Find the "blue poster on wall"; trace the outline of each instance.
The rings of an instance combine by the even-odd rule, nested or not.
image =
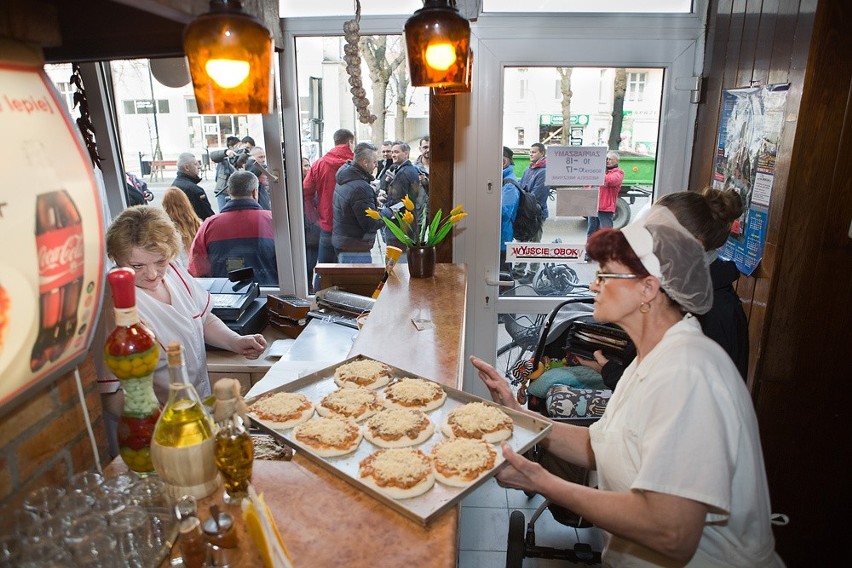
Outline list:
[[[738,192],[744,204],[744,213],[733,225],[728,240],[720,251],[721,256],[733,260],[743,274],[750,275],[760,263],[765,243],[769,208],[775,173],[776,155],[784,120],[784,113],[789,83],[724,91],[716,156],[712,186],[716,189],[732,189]]]

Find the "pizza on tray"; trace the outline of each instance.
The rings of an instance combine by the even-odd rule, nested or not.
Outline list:
[[[335,457],[344,455],[355,451],[363,438],[360,428],[354,420],[346,418],[328,417],[316,417],[296,427],[293,432],[294,439],[306,446],[318,456],[323,457]]]
[[[314,405],[305,395],[297,393],[280,392],[263,395],[248,408],[254,415],[276,429],[287,429],[292,428],[309,420],[314,415]]]
[[[381,411],[368,419],[364,429],[364,437],[370,442],[377,446],[384,448],[398,448],[417,445],[430,438],[434,432],[434,426],[424,412],[415,409],[399,408],[390,408]]]
[[[382,387],[389,383],[393,375],[392,369],[387,365],[374,360],[366,359],[357,359],[336,368],[334,375],[334,381],[341,388],[364,387],[373,390]]]
[[[430,455],[432,459],[437,480],[446,485],[456,487],[467,487],[479,479],[502,461],[502,457],[491,444],[482,439],[462,438],[451,438],[441,442],[433,447]]]
[[[317,405],[316,410],[319,415],[325,417],[334,416],[351,418],[359,422],[373,415],[383,407],[383,401],[377,391],[361,387],[354,388],[341,388],[326,395]]]
[[[444,404],[447,395],[443,388],[437,383],[424,379],[406,377],[392,383],[385,388],[385,405],[389,407],[404,408],[415,408],[425,412],[433,410]]]
[[[429,457],[419,450],[411,448],[378,449],[359,463],[359,479],[368,486],[394,499],[404,499],[416,497],[425,493],[434,485],[435,479],[432,463]]]
[[[458,407],[450,412],[441,427],[441,431],[449,438],[461,437],[462,438],[483,439],[491,443],[496,443],[511,437],[513,430],[513,423],[511,418],[504,412],[495,406],[489,405],[482,402],[472,402]]]

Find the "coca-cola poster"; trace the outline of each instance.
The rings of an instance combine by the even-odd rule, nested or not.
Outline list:
[[[4,407],[40,383],[67,371],[82,360],[89,348],[98,316],[103,286],[104,228],[99,191],[88,155],[76,128],[40,65],[0,62],[0,131],[13,145],[11,152],[13,159],[4,170],[0,187],[0,354],[0,407]]]

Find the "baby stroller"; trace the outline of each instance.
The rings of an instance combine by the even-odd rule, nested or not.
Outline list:
[[[592,315],[592,297],[569,299],[557,305],[544,320],[533,357],[523,370],[514,369],[516,375],[532,369],[521,381],[519,400],[525,397],[528,407],[554,420],[586,427],[600,418],[611,395],[609,389],[583,388],[576,384],[552,384],[536,385],[537,381],[548,379],[545,372],[530,380],[534,373],[544,368],[546,361],[568,362],[576,355],[590,358],[595,349],[603,349],[611,359],[625,352],[629,355],[632,345],[624,332],[619,328],[594,322]],[[589,522],[564,508],[551,504],[545,500],[527,522],[522,511],[516,510],[511,513],[509,525],[506,567],[521,568],[524,558],[551,558],[592,565],[601,563],[601,552],[581,541],[576,529],[592,527]],[[549,510],[555,521],[575,529],[577,543],[571,548],[536,546],[535,523],[545,509]],[[535,448],[526,456],[537,461],[543,456],[539,448]],[[584,484],[593,484],[594,472],[582,472]],[[573,367],[575,371],[586,367]]]

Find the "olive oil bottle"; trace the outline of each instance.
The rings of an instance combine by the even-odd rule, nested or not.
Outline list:
[[[219,485],[218,474],[214,459],[215,426],[210,415],[193,385],[189,382],[183,356],[183,347],[176,341],[167,346],[167,357],[170,376],[169,397],[156,424],[151,445],[151,456],[155,470],[166,483],[174,496],[190,495],[196,498],[202,498],[212,493]]]
[[[216,399],[214,415],[218,429],[215,438],[215,461],[224,482],[224,499],[226,503],[238,502],[247,496],[248,486],[251,479],[254,451],[252,439],[246,427],[248,423],[245,404],[240,394],[238,380],[222,378],[213,386]]]

